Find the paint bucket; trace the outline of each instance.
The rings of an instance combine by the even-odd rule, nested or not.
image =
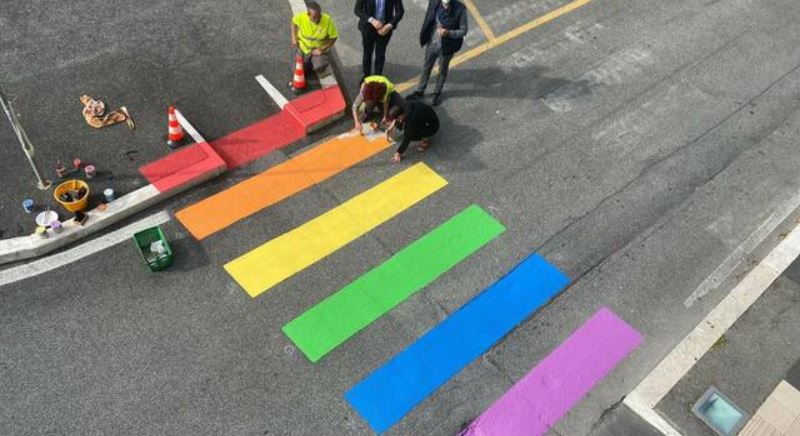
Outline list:
[[[95,177],[96,175],[96,169],[94,165],[86,165],[84,168],[85,174],[87,179],[91,179]]]
[[[103,192],[104,197],[106,202],[110,202],[114,200],[114,190],[110,188],[106,188]]]
[[[24,209],[26,213],[31,213],[33,209],[34,205],[34,203],[32,199],[24,199],[22,203]]]
[[[57,219],[50,223],[50,226],[54,233],[60,233],[63,229],[61,221]]]
[[[64,182],[57,186],[54,191],[54,196],[57,202],[63,206],[68,212],[75,212],[85,210],[88,206],[90,194],[89,186],[85,181],[72,179]],[[79,195],[72,195],[73,192]]]

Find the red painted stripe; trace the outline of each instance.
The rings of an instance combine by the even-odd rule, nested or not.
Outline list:
[[[344,111],[346,105],[343,94],[338,86],[332,86],[322,90],[311,92],[297,99],[290,101],[286,108],[286,112],[289,112],[303,127],[307,131],[315,125],[320,123],[335,115]]]
[[[273,151],[281,148],[299,140],[305,136],[305,131],[302,125],[286,112],[283,111],[277,114],[215,140],[211,141],[211,145],[222,158],[230,169],[238,167],[253,161]]]
[[[222,160],[206,142],[187,146],[163,158],[144,166],[139,169],[140,173],[161,192],[166,192],[191,182],[225,165]]]
[[[209,143],[196,144],[189,146],[140,168],[141,173],[162,192],[173,189],[182,184],[189,183],[203,174],[223,166],[232,169],[246,164],[304,138],[309,128],[344,110],[345,106],[344,98],[338,87],[330,87],[326,89],[310,92],[286,105],[286,110],[231,133]],[[183,132],[175,118],[175,126],[182,138]],[[169,124],[172,131],[173,120],[169,119]]]

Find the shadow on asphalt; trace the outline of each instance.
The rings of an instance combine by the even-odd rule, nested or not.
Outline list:
[[[200,243],[190,236],[185,236],[180,238],[168,241],[173,251],[174,261],[173,265],[168,269],[181,272],[187,272],[208,266],[211,262],[204,248]]]

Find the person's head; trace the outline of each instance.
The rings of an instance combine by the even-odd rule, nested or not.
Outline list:
[[[440,0],[441,5],[446,9],[450,7],[451,0]]]
[[[391,107],[387,115],[387,116],[390,121],[397,120],[400,122],[404,122],[406,116],[402,107],[398,105]]]
[[[363,91],[363,97],[366,102],[373,103],[383,100],[387,91],[386,84],[378,82],[373,82],[369,83],[365,83]]]
[[[321,6],[316,2],[312,1],[307,3],[307,13],[311,21],[315,23],[319,23],[321,18]]]

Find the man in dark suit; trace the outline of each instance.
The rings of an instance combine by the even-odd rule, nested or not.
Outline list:
[[[459,0],[430,0],[420,34],[420,44],[425,48],[424,61],[420,81],[416,91],[409,96],[408,100],[414,100],[422,98],[430,77],[431,70],[438,59],[439,65],[439,74],[434,91],[432,103],[435,107],[441,103],[441,93],[448,74],[450,62],[455,53],[460,50],[468,30],[467,9]]]
[[[359,18],[359,29],[362,34],[363,56],[362,62],[363,72],[363,78],[373,74],[372,65],[373,51],[375,55],[374,75],[382,75],[385,62],[386,49],[393,32],[397,27],[405,12],[402,0],[356,0],[354,12]]]

